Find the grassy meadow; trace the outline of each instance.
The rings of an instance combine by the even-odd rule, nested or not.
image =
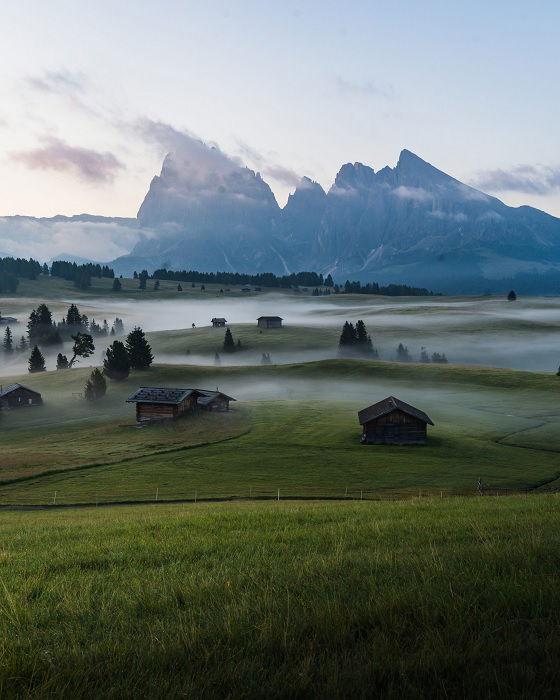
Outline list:
[[[0,512],[0,693],[1,697],[172,698],[404,697],[408,698],[555,697],[560,647],[560,612],[557,576],[560,561],[557,496],[526,496],[502,498],[427,499],[385,503],[255,503],[140,506],[26,513]]]
[[[42,392],[46,405],[1,415],[0,447],[3,457],[0,472],[0,503],[53,503],[77,503],[131,500],[165,499],[261,496],[272,497],[280,489],[282,496],[376,496],[382,493],[400,495],[423,492],[474,492],[478,479],[501,488],[538,487],[560,476],[560,413],[558,409],[559,380],[554,375],[471,367],[403,364],[352,360],[333,360],[295,365],[243,367],[156,366],[146,372],[133,373],[125,383],[110,383],[106,398],[91,405],[73,395],[80,392],[90,369],[46,373],[20,379]],[[134,406],[124,401],[139,385],[219,388],[238,399],[229,413],[191,415],[171,425],[135,427]],[[392,393],[424,409],[437,424],[429,430],[428,445],[420,447],[362,446],[356,411]]]

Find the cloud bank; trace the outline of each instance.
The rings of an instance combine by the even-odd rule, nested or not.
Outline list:
[[[509,191],[529,194],[546,195],[560,188],[560,167],[524,165],[518,165],[508,170],[500,169],[481,171],[474,180],[473,186],[486,190],[497,192]]]
[[[100,152],[95,150],[77,146],[71,146],[64,141],[55,137],[49,137],[44,140],[44,146],[34,149],[15,152],[11,154],[12,159],[32,169],[41,170],[50,170],[69,173],[86,182],[108,183],[113,181],[116,175],[125,165],[111,152]]]

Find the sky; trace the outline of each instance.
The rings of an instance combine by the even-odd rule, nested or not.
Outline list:
[[[462,1],[370,0],[277,2],[164,0],[121,3],[105,0],[20,0],[0,5],[0,182],[0,216],[19,214],[38,216],[86,213],[133,217],[171,144],[160,134],[182,132],[213,144],[261,173],[282,204],[304,174],[329,188],[342,163],[360,161],[377,169],[395,163],[404,147],[452,175],[514,205],[530,204],[560,217],[560,83],[558,79],[560,6],[557,0]]]

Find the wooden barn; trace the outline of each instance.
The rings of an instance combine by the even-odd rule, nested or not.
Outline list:
[[[213,327],[225,327],[227,323],[226,319],[224,318],[212,318],[211,321]]]
[[[12,384],[5,388],[0,387],[0,405],[3,409],[7,410],[32,406],[37,406],[43,403],[41,394],[20,384]]]
[[[136,422],[154,421],[175,419],[187,412],[196,409],[198,396],[202,395],[197,391],[192,389],[168,388],[141,387],[128,398],[127,402],[136,404]]]
[[[283,319],[277,316],[262,316],[257,319],[258,327],[263,328],[281,328]]]
[[[361,441],[366,444],[418,445],[425,444],[427,437],[427,425],[434,425],[431,419],[422,411],[392,396],[391,396],[358,412],[359,421],[363,429]]]
[[[200,409],[210,411],[228,411],[230,401],[235,401],[237,400],[217,390],[215,391],[198,389],[196,390],[200,395],[197,400],[197,405]]]

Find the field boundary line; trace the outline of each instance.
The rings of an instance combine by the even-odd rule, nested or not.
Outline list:
[[[109,462],[95,463],[71,467],[64,469],[55,469],[49,470],[32,475],[20,477],[10,480],[0,481],[0,487],[41,479],[46,477],[103,467],[114,466],[140,459],[144,459],[149,457],[169,454],[203,448],[221,444],[244,437],[252,431],[252,426],[242,433],[219,440],[211,442],[198,443],[194,445],[183,446],[170,449],[143,454],[123,458],[117,461]]]

